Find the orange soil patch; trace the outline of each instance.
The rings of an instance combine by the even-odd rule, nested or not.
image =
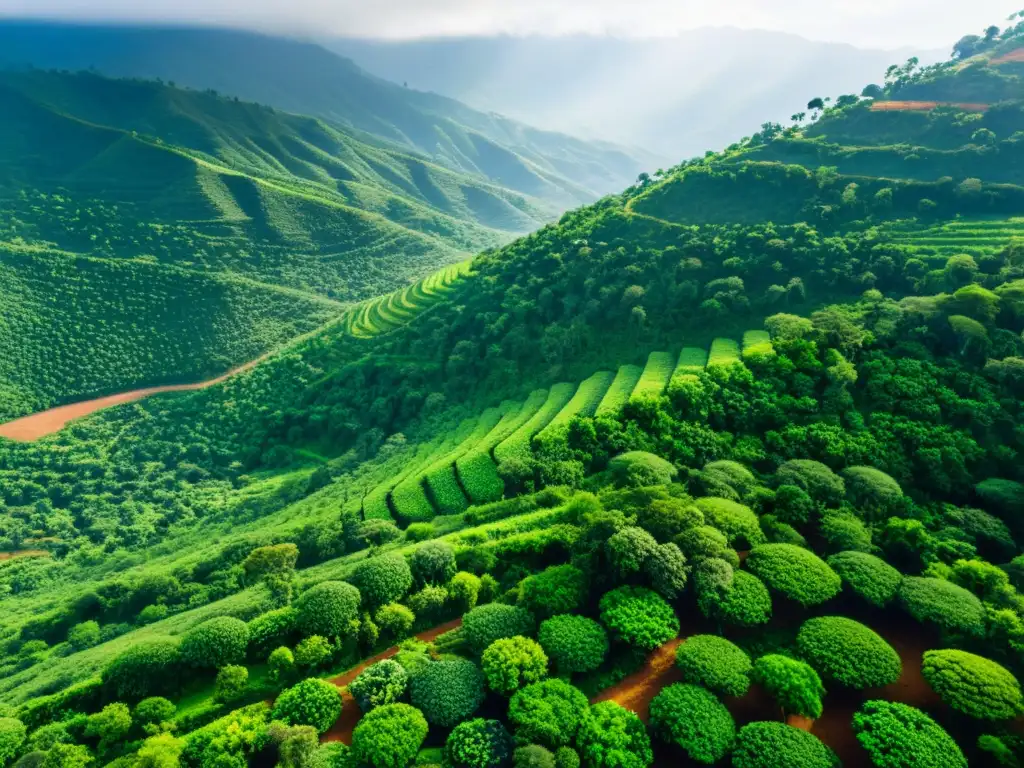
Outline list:
[[[791,726],[809,732],[811,732],[813,725],[815,721],[805,716],[799,715],[791,714],[787,716],[786,723]]]
[[[10,560],[14,559],[34,557],[50,557],[50,552],[43,550],[19,550],[21,551],[7,552],[0,552],[0,561]]]
[[[140,389],[57,407],[17,419],[0,425],[0,437],[22,442],[31,442],[60,431],[70,422],[106,408],[125,403],[134,402],[153,395],[162,393],[199,390],[221,383],[231,376],[250,369],[263,360],[264,356],[207,381],[189,384],[159,386]]]
[[[1024,48],[1018,48],[990,61],[989,64],[996,66],[1007,63],[1020,63],[1024,62]]]
[[[363,661],[359,665],[328,681],[341,689],[343,706],[341,715],[331,728],[320,737],[322,743],[339,741],[350,746],[352,741],[352,733],[362,714],[358,704],[349,692],[347,686],[365,669],[380,661],[393,657],[399,652],[398,646],[393,646],[378,654]],[[431,642],[441,635],[461,626],[462,619],[458,618],[418,634],[414,637],[424,642]]]
[[[663,687],[682,680],[681,671],[675,666],[676,650],[686,639],[677,638],[653,651],[648,657],[642,669],[627,677],[616,685],[603,691],[593,698],[591,703],[611,700],[636,713],[646,723],[648,719],[650,703]]]
[[[871,111],[930,111],[942,106],[952,106],[967,111],[983,112],[989,108],[989,104],[979,103],[949,103],[933,101],[875,101],[871,106]]]

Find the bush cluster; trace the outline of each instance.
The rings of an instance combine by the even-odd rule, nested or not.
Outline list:
[[[322,735],[335,723],[342,711],[342,699],[340,691],[333,685],[320,679],[311,678],[302,681],[281,693],[273,707],[273,717],[290,725],[305,725],[313,727]]]
[[[922,660],[922,675],[939,696],[954,709],[974,718],[984,720],[1005,720],[1019,715],[1024,709],[1024,701],[1019,683],[1014,675],[998,663],[977,655],[956,649],[926,651]]]
[[[537,639],[559,674],[570,674],[591,671],[598,668],[607,655],[609,648],[608,635],[599,623],[587,617],[567,614],[549,618],[541,624]]]
[[[654,733],[665,742],[677,744],[694,761],[710,765],[722,759],[732,748],[736,734],[735,724],[729,711],[712,693],[696,685],[674,684],[663,689],[650,703],[650,721]]]
[[[552,749],[568,746],[575,740],[581,722],[588,709],[587,697],[576,688],[561,679],[552,678],[526,687],[515,693],[509,702],[508,717],[518,740],[523,743],[537,743]]]
[[[749,688],[752,663],[747,653],[733,643],[724,638],[713,635],[698,635],[689,637],[678,647],[676,655],[676,664],[681,671],[685,682],[702,685],[714,691],[725,695],[740,696],[745,694]]]
[[[827,601],[839,593],[842,583],[840,578],[827,564],[811,551],[792,544],[765,544],[752,548],[745,565],[770,588],[805,607],[815,606]]]
[[[590,768],[647,768],[653,760],[653,754],[647,730],[643,722],[632,712],[611,701],[604,701],[591,706],[583,717],[580,726],[577,741],[583,762]]]
[[[853,719],[853,729],[858,740],[868,753],[873,764],[879,768],[903,768],[908,765],[917,768],[967,768],[968,763],[956,742],[946,731],[926,714],[915,708],[901,703],[877,700],[865,702]]]
[[[854,551],[848,551],[835,554],[828,558],[828,565],[840,576],[844,585],[857,595],[875,607],[883,608],[895,598],[903,577],[898,570],[880,558],[864,552]]]
[[[535,621],[532,615],[523,608],[499,603],[492,603],[475,608],[463,616],[463,629],[472,648],[479,655],[496,640],[518,636],[529,636],[534,633]]]
[[[840,761],[835,753],[812,734],[780,722],[753,722],[742,727],[738,732],[732,762],[734,768],[827,768],[838,768]]]
[[[392,659],[385,659],[370,666],[358,674],[354,680],[349,684],[348,689],[364,714],[377,707],[400,702],[406,694],[409,684],[409,676],[405,668]]]
[[[679,622],[672,608],[656,593],[643,587],[619,587],[605,594],[600,601],[601,620],[617,639],[645,650],[652,650],[674,638],[679,633]]]
[[[818,672],[828,679],[848,687],[858,689],[884,686],[898,679],[902,671],[902,664],[898,654],[885,640],[867,626],[846,617],[828,616],[809,619],[801,627],[797,636],[797,644],[800,652]]]
[[[441,727],[451,727],[468,718],[478,709],[484,698],[484,678],[479,668],[472,661],[456,657],[448,657],[430,664],[411,679],[411,702],[422,711],[428,722]]]

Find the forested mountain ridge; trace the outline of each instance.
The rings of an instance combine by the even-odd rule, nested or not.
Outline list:
[[[0,443],[1,535],[18,555],[0,566],[3,703],[12,706],[15,754],[41,760],[98,756],[135,766],[168,754],[188,768],[227,762],[254,766],[300,753],[327,765],[437,763],[476,767],[474,743],[492,763],[602,767],[601,754],[637,768],[688,761],[746,768],[916,765],[945,768],[1024,759],[1015,717],[1024,710],[1022,573],[1024,332],[1021,189],[989,155],[1013,163],[1024,91],[998,55],[921,70],[911,63],[890,73],[886,84],[807,106],[821,118],[808,127],[766,125],[756,137],[658,175],[473,260],[469,271],[426,310],[373,336],[338,324],[216,388],[113,408],[34,444]],[[463,627],[402,651],[354,680],[339,674],[400,640],[461,615]],[[1024,28],[994,32],[985,50],[1024,51]],[[880,148],[876,165],[843,168],[817,159],[862,154]],[[402,316],[400,299],[367,305],[366,319]],[[971,82],[987,83],[979,101],[963,101]],[[944,179],[954,159],[964,173]]]
[[[320,118],[361,131],[400,148],[422,154],[455,171],[482,176],[493,183],[544,200],[560,209],[588,202],[633,180],[640,171],[659,162],[651,155],[599,142],[585,142],[563,134],[541,131],[498,115],[477,112],[454,100],[406,88],[370,75],[345,59],[313,44],[232,30],[81,26],[15,20],[0,22],[0,66],[71,70],[94,69],[116,77],[158,78],[198,89],[213,89],[230,96]]]

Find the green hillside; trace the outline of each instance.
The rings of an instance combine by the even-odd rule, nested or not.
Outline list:
[[[0,701],[15,722],[1,721],[18,759],[140,762],[171,753],[179,766],[258,765],[300,754],[328,765],[357,760],[380,768],[484,754],[495,765],[508,763],[514,744],[531,745],[516,761],[561,766],[731,764],[735,768],[911,765],[943,768],[1020,763],[1024,626],[1024,429],[1024,278],[1014,186],[976,175],[948,180],[844,175],[837,170],[752,159],[774,141],[771,129],[757,140],[672,170],[454,268],[349,308],[341,318],[216,387],[152,398],[95,414],[37,443],[0,443]],[[962,58],[888,86],[882,104],[911,87],[962,96]],[[870,108],[844,100],[808,133]],[[901,143],[921,142],[912,107]],[[1008,48],[1024,28],[993,33]],[[854,204],[878,186],[869,210]],[[958,107],[961,122],[986,113]]]

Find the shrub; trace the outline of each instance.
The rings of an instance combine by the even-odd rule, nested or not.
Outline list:
[[[600,601],[601,620],[617,639],[645,650],[652,650],[674,638],[679,633],[679,621],[670,605],[654,592],[644,588],[625,586],[606,593]]]
[[[902,498],[903,494],[901,487],[891,476],[875,468],[866,466],[852,466],[842,471],[841,475],[845,483],[847,499],[870,520],[876,520],[887,515]]]
[[[795,459],[783,463],[776,472],[776,477],[780,485],[794,485],[804,490],[815,502],[829,506],[838,505],[845,495],[845,485],[843,480],[824,464],[813,460]]]
[[[312,669],[323,665],[331,658],[333,651],[331,644],[327,639],[319,635],[313,635],[304,639],[297,644],[294,650],[293,660],[296,666],[306,669]]]
[[[555,768],[555,759],[553,754],[543,746],[532,744],[515,749],[513,762],[514,768]]]
[[[439,541],[430,541],[418,547],[411,556],[411,568],[417,582],[422,585],[430,584],[441,585],[447,584],[457,572],[456,560],[454,552],[451,546],[445,542]]]
[[[68,643],[76,650],[84,650],[98,644],[101,640],[100,629],[98,623],[90,620],[78,624],[74,626],[68,631],[67,638]]]
[[[770,619],[772,610],[771,598],[767,588],[757,577],[744,571],[735,571],[729,583],[718,590],[707,586],[698,590],[698,605],[707,617],[738,626],[751,627],[767,623]]]
[[[282,646],[274,650],[267,659],[270,677],[273,682],[278,683],[284,681],[294,673],[295,667],[294,655],[290,649]]]
[[[177,641],[168,638],[151,640],[130,646],[111,661],[102,671],[102,680],[116,699],[137,700],[156,694],[178,689],[178,668],[181,661]]]
[[[591,706],[582,719],[577,740],[583,762],[590,768],[645,768],[653,762],[653,754],[646,727],[636,714],[611,701],[605,701]]]
[[[129,707],[121,702],[106,705],[101,711],[90,715],[86,718],[85,732],[86,736],[99,739],[101,751],[116,742],[122,740],[131,728],[132,724]]]
[[[724,560],[734,567],[739,567],[739,559],[736,551],[731,548],[725,535],[717,529],[707,525],[703,525],[688,530],[677,536],[673,540],[688,561],[693,563],[712,558]]]
[[[314,727],[322,735],[335,723],[342,711],[342,698],[338,689],[333,685],[320,679],[311,678],[302,681],[280,694],[274,705],[272,713],[274,719],[279,719],[290,725],[306,725]]]
[[[563,675],[591,671],[598,668],[607,655],[609,647],[607,633],[601,625],[593,620],[582,616],[565,614],[553,617],[542,623],[538,634],[539,643],[553,663],[557,672]]]
[[[190,630],[181,639],[180,653],[185,663],[194,667],[217,669],[229,664],[239,664],[246,656],[246,650],[249,646],[249,627],[239,618],[228,616],[217,616]]]
[[[834,552],[849,550],[853,551],[870,552],[872,548],[872,537],[871,532],[864,522],[854,515],[830,510],[823,516],[820,528],[821,534],[825,541],[827,551]]]
[[[991,478],[978,483],[975,487],[978,496],[1003,519],[1012,521],[1019,518],[1024,511],[1024,484],[1009,480],[997,478]]]
[[[919,622],[936,625],[942,630],[980,636],[984,633],[985,612],[981,601],[967,589],[941,579],[928,577],[906,577],[902,580],[898,593],[899,602]]]
[[[635,527],[624,527],[609,538],[605,545],[608,561],[615,574],[621,581],[640,573],[645,561],[657,547],[657,541],[648,533],[641,528]]]
[[[371,558],[360,563],[353,574],[352,582],[358,589],[367,608],[374,609],[402,598],[412,588],[413,576],[409,564],[401,555],[394,553]]]
[[[374,619],[384,637],[393,640],[398,640],[408,636],[415,622],[415,614],[406,606],[396,603],[392,603],[383,606],[377,610]]]
[[[581,722],[588,709],[587,697],[580,691],[561,679],[548,679],[521,689],[511,698],[508,711],[508,718],[515,731],[517,739],[522,743],[538,743],[554,749],[568,745],[575,739]]]
[[[411,702],[422,711],[428,722],[443,727],[451,727],[466,719],[476,711],[484,699],[484,680],[481,671],[472,661],[456,657],[450,657],[430,664],[411,679]]]
[[[847,551],[835,554],[828,558],[828,564],[840,577],[845,585],[857,595],[872,605],[882,608],[889,604],[895,597],[903,577],[899,571],[880,558],[867,553],[855,551]]]
[[[297,616],[295,609],[289,606],[264,613],[248,622],[250,652],[260,657],[270,653],[274,648],[287,644],[296,630]]]
[[[749,688],[752,664],[747,653],[737,646],[724,638],[713,635],[698,635],[690,637],[678,647],[676,654],[676,665],[682,672],[684,682],[702,685],[718,693],[734,696],[743,696]]]
[[[464,571],[455,574],[448,587],[449,597],[457,603],[461,614],[471,610],[477,605],[482,584],[481,579],[474,574]]]
[[[777,654],[767,654],[757,659],[753,666],[752,679],[764,688],[779,704],[785,713],[799,715],[813,719],[820,718],[823,709],[822,698],[825,694],[825,689],[817,672],[805,662]]]
[[[471,646],[476,653],[480,654],[495,640],[517,636],[529,636],[533,634],[535,623],[532,615],[522,608],[503,604],[495,603],[480,606],[465,614],[463,621],[463,628]]]
[[[379,706],[396,703],[402,700],[406,693],[409,685],[409,675],[399,663],[391,659],[385,659],[370,666],[364,670],[349,684],[348,689],[364,714]]]
[[[420,620],[436,621],[444,614],[448,597],[448,591],[444,586],[427,585],[407,599],[408,606]]]
[[[760,519],[760,526],[769,543],[776,543],[791,544],[803,547],[808,547],[806,538],[790,525],[780,521],[775,515],[762,515]]]
[[[666,493],[663,498],[653,498],[636,510],[638,525],[652,535],[659,541],[667,541],[687,530],[705,524],[703,515],[690,499],[670,497]]]
[[[66,744],[55,744],[47,753],[41,764],[41,768],[85,768],[93,766],[95,762],[87,747],[78,745]]]
[[[170,720],[175,716],[176,708],[170,700],[158,696],[145,699],[137,704],[132,714],[133,721],[142,726],[159,724]]]
[[[406,768],[417,755],[428,733],[428,724],[420,710],[406,704],[387,704],[373,710],[360,719],[352,733],[352,754],[359,762],[376,768]]]
[[[578,753],[573,749],[569,747],[560,747],[554,752],[555,760],[555,768],[580,768],[581,761]]]
[[[728,486],[740,497],[746,496],[757,484],[756,478],[748,468],[738,462],[729,460],[719,460],[705,464],[701,472],[706,482]]]
[[[814,501],[802,488],[795,485],[784,484],[777,488],[773,510],[776,516],[784,522],[797,526],[808,524],[815,509]]]
[[[357,588],[344,582],[328,581],[314,585],[301,594],[296,602],[297,624],[305,635],[321,635],[327,637],[340,637],[349,633],[353,625],[357,620],[361,596]]]
[[[898,654],[885,640],[867,626],[846,617],[830,616],[809,619],[801,627],[797,636],[797,645],[801,653],[817,671],[826,678],[851,688],[860,689],[884,686],[898,679],[902,671],[902,665]]]
[[[182,739],[176,738],[170,733],[161,733],[147,739],[139,749],[133,768],[173,768],[181,764],[180,757],[185,747],[186,742]]]
[[[687,581],[688,571],[686,565],[686,559],[676,544],[672,543],[658,545],[644,562],[644,571],[648,582],[655,591],[667,600],[674,600],[684,591]]]
[[[812,734],[780,722],[752,722],[739,729],[732,758],[733,768],[830,768],[837,768],[841,763],[833,751]]]
[[[460,724],[453,729],[446,742],[444,753],[444,764],[453,768],[501,768],[508,764],[515,744],[501,721],[477,718]]]
[[[922,663],[922,673],[928,683],[943,700],[953,708],[973,718],[993,720],[1009,719],[1021,713],[1024,707],[1020,685],[1014,675],[996,662],[962,650],[945,649],[924,652]]]
[[[640,451],[633,451],[618,455],[609,462],[609,470],[616,484],[622,487],[643,487],[661,485],[668,485],[678,475],[676,468],[669,462],[653,454]]]
[[[696,685],[674,684],[663,689],[650,703],[650,721],[654,733],[665,742],[679,745],[693,761],[710,765],[720,760],[731,750],[736,734],[734,721],[728,710],[712,693]]]
[[[760,578],[768,587],[806,607],[818,605],[837,595],[841,589],[841,579],[824,561],[810,551],[791,544],[766,544],[754,547],[745,563],[751,572]]]
[[[436,531],[432,523],[426,522],[417,522],[409,525],[405,531],[405,537],[406,541],[416,543],[428,540],[432,538],[436,535]]]
[[[904,768],[909,765],[918,768],[967,768],[968,764],[957,744],[943,728],[919,709],[896,702],[873,700],[865,703],[853,718],[853,730],[858,740],[868,753],[873,764],[879,768]]]
[[[729,545],[738,549],[747,549],[766,542],[766,538],[761,530],[756,514],[748,507],[742,504],[722,498],[709,497],[696,500],[697,507],[703,512],[706,523],[724,533]]]
[[[27,730],[24,724],[18,719],[11,717],[0,717],[0,766],[6,765],[15,757],[26,740]]]
[[[527,578],[520,584],[519,597],[519,604],[539,618],[545,618],[559,614],[573,613],[578,610],[587,596],[588,582],[586,575],[579,569],[572,565],[551,566],[538,574]]]
[[[547,675],[548,658],[539,644],[532,639],[516,636],[495,641],[483,653],[481,663],[484,675],[490,688],[501,695],[510,696],[525,685],[537,682]]]

